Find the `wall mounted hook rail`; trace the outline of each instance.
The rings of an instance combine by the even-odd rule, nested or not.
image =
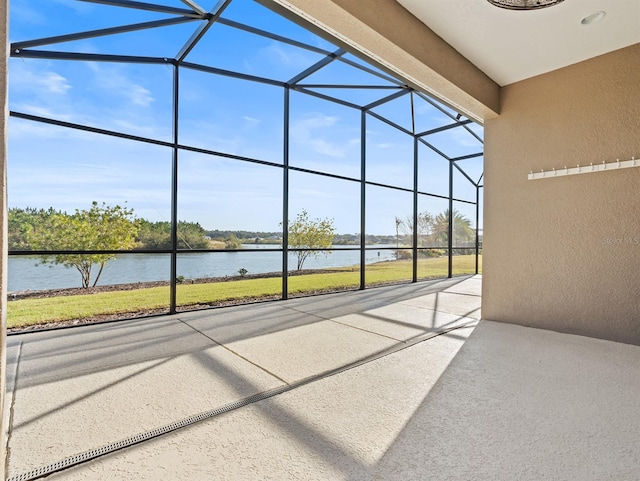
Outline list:
[[[546,171],[542,169],[538,172],[530,171],[528,175],[528,180],[532,180],[570,175],[616,170],[625,168],[640,167],[640,159],[635,159],[635,156],[628,160],[621,161],[619,158],[614,162],[607,163],[603,160],[602,164],[596,164],[590,163],[588,166],[577,164],[576,167],[570,168],[566,167],[559,169],[553,168],[552,170]]]

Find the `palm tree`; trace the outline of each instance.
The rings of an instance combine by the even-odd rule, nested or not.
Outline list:
[[[396,249],[395,253],[396,259],[397,261],[399,258],[399,232],[400,228],[403,224],[403,220],[400,218],[396,216],[395,218],[396,236]]]
[[[454,246],[467,246],[471,242],[475,240],[475,230],[471,225],[471,221],[455,209],[453,211],[453,240]],[[442,246],[448,246],[449,228],[449,211],[448,209],[434,217],[433,222],[432,239],[435,245]]]

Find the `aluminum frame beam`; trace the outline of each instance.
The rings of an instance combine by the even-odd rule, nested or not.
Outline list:
[[[190,16],[197,18],[203,18],[203,15],[191,9],[186,9],[142,2],[126,0],[79,0],[87,3],[102,4],[112,6],[157,12],[177,15]]]
[[[194,11],[202,15],[206,15],[207,14],[206,10],[199,6],[195,1],[191,0],[181,0],[181,2],[188,6]]]
[[[335,51],[329,54],[324,58],[314,64],[289,80],[286,84],[293,86],[295,85],[305,78],[306,78],[332,62],[337,58],[345,54],[347,52],[340,48]]]
[[[11,50],[21,50],[32,47],[68,42],[104,36],[109,36],[113,35],[174,25],[196,21],[199,19],[184,16],[176,18],[157,20],[153,21],[95,30],[85,31],[76,33],[30,40],[31,41],[18,42],[11,45]]]
[[[312,46],[299,41],[295,40],[260,29],[250,26],[222,17],[220,17],[217,23],[227,26],[250,33],[293,46],[324,55],[330,55],[331,51]]]
[[[181,0],[186,4],[192,6],[199,11],[203,12],[204,15],[207,15],[207,21],[198,27],[189,39],[176,55],[176,59],[178,63],[182,63],[188,54],[189,54],[199,41],[213,25],[214,23],[220,16],[226,7],[230,4],[231,0],[220,0],[208,15],[207,13],[190,0]]]
[[[101,62],[128,63],[149,64],[171,64],[176,63],[174,59],[163,57],[154,57],[132,56],[104,54],[68,52],[37,50],[21,50],[17,49],[11,52],[11,57],[39,59],[80,61]]]

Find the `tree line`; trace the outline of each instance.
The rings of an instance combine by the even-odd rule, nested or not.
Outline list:
[[[107,262],[116,257],[113,253],[92,252],[59,254],[54,251],[81,251],[160,250],[172,248],[170,222],[153,222],[135,217],[133,208],[118,205],[112,206],[94,201],[89,209],[77,209],[72,214],[56,209],[10,208],[8,218],[9,250],[37,251],[41,264],[59,264],[69,268],[74,268],[80,273],[82,288],[95,287]],[[329,248],[334,240],[335,230],[331,219],[311,220],[304,209],[289,227],[289,245],[301,249],[295,252],[298,259],[297,270],[302,269],[305,259],[323,254],[320,249]],[[179,221],[177,227],[178,249],[204,249],[212,247],[211,238],[199,223]],[[241,249],[240,239],[230,232],[224,240],[224,249]]]
[[[282,240],[282,231],[273,231],[269,232],[259,231],[233,230],[207,230],[205,234],[213,240],[225,241],[231,238],[237,238],[241,244],[281,244]],[[360,245],[361,238],[359,233],[349,234],[343,234],[335,233],[333,241],[333,245]],[[391,244],[395,243],[395,235],[381,235],[367,234],[365,237],[365,244]]]
[[[133,209],[123,206],[109,206],[104,203],[100,205],[94,201],[88,210],[77,210],[72,214],[51,208],[46,209],[24,208],[10,208],[8,218],[8,242],[10,250],[162,250],[171,248],[171,223],[167,221],[151,222],[145,219],[135,218]],[[204,228],[197,222],[179,221],[177,227],[178,249],[205,249],[210,247],[209,239]]]
[[[103,251],[126,250],[158,250],[171,248],[171,222],[152,222],[134,217],[134,209],[118,205],[112,206],[94,201],[89,209],[77,209],[72,214],[56,209],[10,208],[8,215],[8,242],[10,250],[37,251]],[[38,256],[41,264],[60,264],[70,268],[75,268],[81,275],[82,288],[95,287],[106,264],[115,254],[98,253],[84,254],[55,254],[43,253]],[[177,226],[178,248],[197,249],[209,247],[209,241],[205,234],[205,230],[197,223],[180,221]]]
[[[10,250],[39,251],[38,256],[42,264],[58,264],[77,269],[81,276],[83,287],[96,286],[105,265],[116,254],[100,253],[55,254],[50,251],[81,251],[164,250],[172,248],[171,223],[167,221],[153,222],[135,217],[133,208],[118,205],[112,206],[94,201],[89,209],[77,209],[71,214],[56,209],[14,208],[9,209],[8,224],[8,242]],[[304,208],[294,220],[289,222],[288,243],[297,259],[296,270],[301,270],[306,259],[329,254],[332,246],[339,243],[332,218],[311,219]],[[179,249],[205,249],[214,247],[211,237],[224,234],[223,245],[225,249],[240,249],[248,234],[255,242],[264,239],[275,240],[280,232],[266,236],[246,231],[207,231],[197,222],[179,221],[177,227],[177,243]],[[418,215],[417,224],[418,245],[447,247],[449,232],[449,211],[435,215],[425,212]],[[453,231],[457,246],[471,246],[475,238],[475,232],[467,218],[453,210]],[[412,243],[414,227],[413,216],[395,218],[397,259],[411,255],[400,249],[401,233],[403,246]],[[359,235],[345,234],[342,241],[352,243],[359,241]],[[439,255],[437,248],[422,252],[427,255]],[[383,243],[391,243],[392,236],[385,236]]]

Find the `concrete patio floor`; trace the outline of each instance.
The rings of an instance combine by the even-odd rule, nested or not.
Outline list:
[[[476,276],[162,317],[10,336],[7,345],[10,431],[8,473],[16,480],[42,466],[219,408],[229,407],[213,417],[53,474],[48,479],[93,480],[243,480],[532,479],[640,479],[640,347],[486,321],[479,322],[481,277]],[[243,400],[263,393],[270,397],[243,405]]]

